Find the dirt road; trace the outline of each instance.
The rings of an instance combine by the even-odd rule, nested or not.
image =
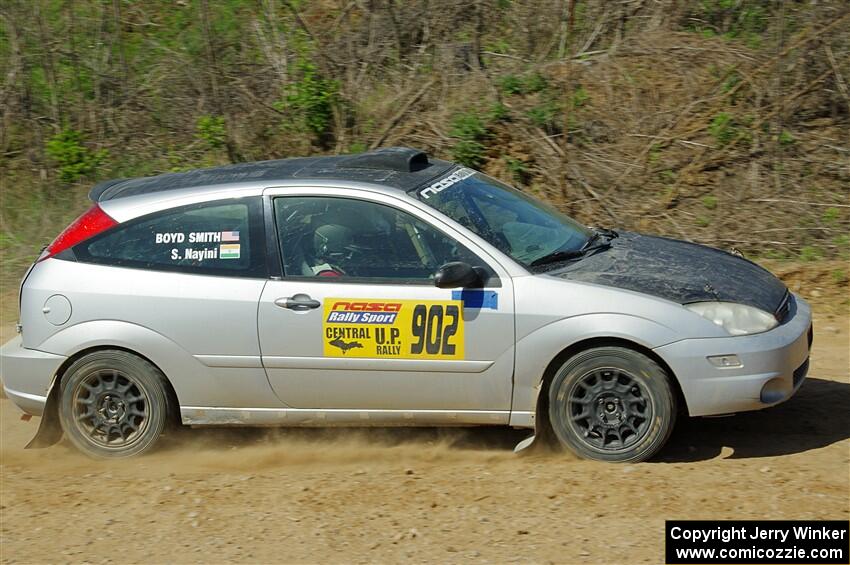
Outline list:
[[[7,563],[68,561],[97,563],[166,562],[394,562],[402,560],[453,562],[663,562],[663,520],[678,518],[801,519],[850,518],[850,372],[848,368],[848,318],[817,319],[811,377],[793,400],[773,409],[721,419],[683,421],[659,461],[635,465],[598,464],[556,454],[513,455],[511,448],[523,435],[509,430],[193,431],[151,456],[120,463],[91,462],[63,444],[45,450],[25,451],[21,448],[36,430],[37,419],[24,423],[8,400],[0,401],[2,476],[0,561]]]

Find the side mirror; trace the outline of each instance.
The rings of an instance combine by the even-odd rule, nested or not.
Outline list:
[[[441,288],[475,287],[481,285],[481,277],[477,271],[467,263],[461,262],[450,262],[440,267],[435,276],[434,281],[436,287]]]

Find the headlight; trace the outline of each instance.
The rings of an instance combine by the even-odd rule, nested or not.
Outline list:
[[[762,310],[751,306],[726,302],[700,302],[685,305],[687,308],[722,327],[731,335],[743,335],[763,332],[771,329],[779,324],[773,316]]]

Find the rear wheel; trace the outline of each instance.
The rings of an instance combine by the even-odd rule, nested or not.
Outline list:
[[[168,402],[164,375],[148,361],[126,352],[115,350],[103,350],[86,355],[72,364],[65,373],[61,381],[59,414],[62,427],[73,444],[87,455],[97,458],[120,458],[133,456],[150,450],[162,433],[168,420]]]
[[[553,431],[560,443],[584,458],[615,462],[634,462],[646,460],[658,452],[666,442],[674,426],[676,413],[676,398],[672,389],[669,375],[656,363],[644,355],[630,349],[619,347],[601,347],[584,351],[569,359],[557,372],[551,383],[549,391],[549,416]]]

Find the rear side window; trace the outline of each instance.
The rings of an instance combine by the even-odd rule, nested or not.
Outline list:
[[[262,213],[259,197],[198,204],[155,213],[117,226],[74,247],[73,251],[78,261],[126,267],[214,275],[264,277],[266,273],[263,248]]]

